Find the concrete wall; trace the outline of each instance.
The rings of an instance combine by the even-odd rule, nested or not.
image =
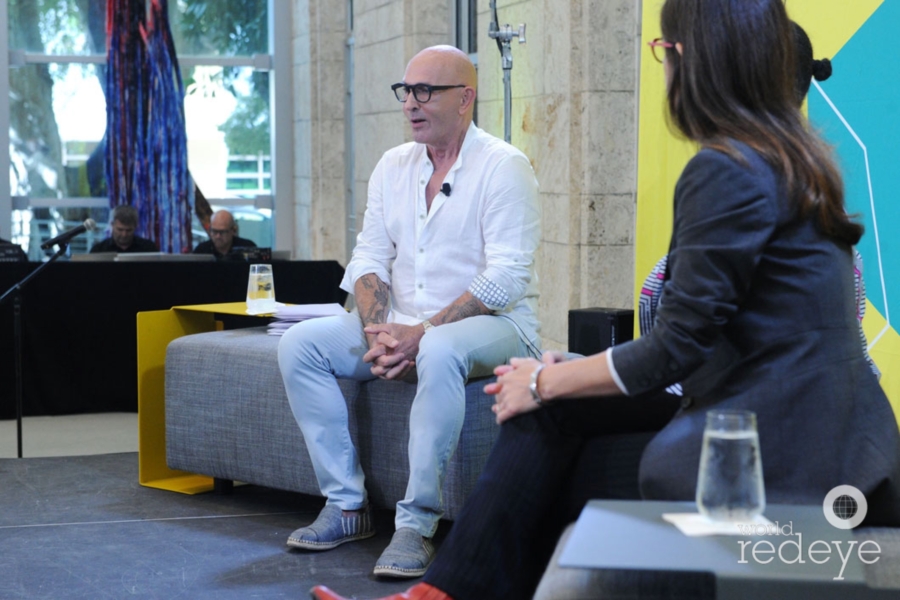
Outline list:
[[[294,0],[294,30],[295,160],[295,204],[294,255],[301,259],[343,259],[344,245],[344,170],[346,149],[344,139],[346,90],[345,53],[348,30],[347,2],[331,0]]]
[[[527,24],[527,44],[513,43],[512,91],[513,95],[512,143],[529,155],[540,183],[544,213],[542,246],[538,258],[544,345],[549,348],[564,348],[567,343],[567,309],[588,306],[633,307],[637,115],[637,58],[640,15],[640,0],[524,0],[497,2],[500,24]],[[344,172],[347,156],[344,140],[345,43],[348,37],[346,1],[341,0],[295,0],[297,184],[295,254],[302,258],[333,258],[345,263],[346,227]],[[407,61],[424,46],[453,42],[452,0],[354,0],[353,149],[353,184],[358,224],[362,224],[368,175],[384,150],[410,139],[400,108],[387,86],[401,79]],[[499,137],[503,137],[503,73],[496,43],[488,37],[489,0],[478,0],[479,126]]]

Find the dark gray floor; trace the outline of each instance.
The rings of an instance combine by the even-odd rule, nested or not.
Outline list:
[[[323,504],[323,499],[253,486],[237,486],[231,495],[206,494],[189,496],[142,487],[137,482],[137,453],[52,458],[0,459],[0,598],[76,598],[93,599],[124,598],[306,598],[310,586],[322,583],[349,597],[371,598],[402,591],[417,581],[377,580],[370,571],[393,533],[393,511],[377,511],[375,519],[379,534],[369,540],[348,544],[326,553],[308,553],[286,549],[284,542],[291,531],[312,521]],[[449,527],[443,522],[436,539],[437,543]]]

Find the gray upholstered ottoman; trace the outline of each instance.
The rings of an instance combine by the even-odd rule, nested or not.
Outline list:
[[[302,435],[289,408],[277,362],[278,337],[266,335],[264,327],[197,334],[180,338],[169,344],[166,361],[166,437],[167,461],[170,468],[231,480],[316,495],[320,494]],[[351,433],[359,451],[371,503],[376,507],[391,508],[404,497],[408,475],[407,445],[409,434],[408,415],[415,391],[415,384],[377,380],[367,382],[339,381],[349,409]],[[490,407],[494,399],[481,391],[487,380],[482,379],[467,383],[467,410],[459,445],[449,465],[444,485],[445,518],[454,519],[477,480],[499,430]]]

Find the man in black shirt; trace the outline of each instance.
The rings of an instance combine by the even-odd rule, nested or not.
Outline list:
[[[127,205],[118,205],[113,211],[112,216],[111,237],[95,244],[90,248],[90,253],[107,252],[128,253],[155,252],[159,251],[157,244],[151,240],[135,235],[135,230],[137,226],[138,216],[137,210],[133,206]]]
[[[237,226],[232,214],[226,210],[220,210],[213,214],[211,221],[210,233],[211,239],[197,245],[193,252],[199,254],[213,254],[217,260],[223,260],[233,249],[241,247],[256,247],[255,242],[237,236]]]

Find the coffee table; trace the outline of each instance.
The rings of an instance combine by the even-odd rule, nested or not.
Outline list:
[[[593,500],[583,510],[559,559],[559,566],[565,568],[623,570],[711,572],[716,578],[716,596],[717,600],[754,599],[778,600],[806,597],[820,599],[856,599],[896,597],[897,590],[876,590],[868,587],[859,552],[862,542],[854,537],[851,530],[836,529],[826,521],[821,506],[769,505],[764,515],[779,527],[779,534],[745,536],[729,535],[689,537],[661,517],[665,513],[696,512],[695,503],[647,501],[609,501]],[[865,551],[861,557],[871,561],[879,555]],[[862,550],[874,550],[877,546],[868,541]],[[804,562],[797,562],[798,545]]]

